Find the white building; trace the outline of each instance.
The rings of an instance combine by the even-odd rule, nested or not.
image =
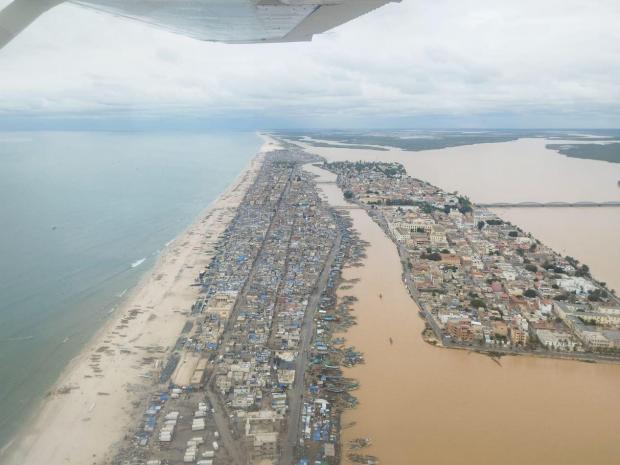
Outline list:
[[[557,279],[556,283],[560,288],[569,292],[574,292],[579,295],[582,295],[592,291],[596,290],[597,288],[592,282],[582,277],[568,277],[566,278]]]
[[[571,334],[564,332],[548,330],[549,329],[537,329],[535,333],[541,344],[549,349],[565,351],[573,351],[578,344]]]

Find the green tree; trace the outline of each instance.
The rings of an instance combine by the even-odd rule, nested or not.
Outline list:
[[[462,213],[464,214],[473,211],[472,204],[469,198],[465,196],[458,196],[458,210]]]
[[[589,267],[587,265],[583,264],[581,267],[579,267],[576,273],[577,276],[582,277],[589,277],[590,273]]]

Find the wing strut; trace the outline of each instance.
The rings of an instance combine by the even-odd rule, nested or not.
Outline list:
[[[0,50],[41,15],[53,7],[65,1],[63,0],[15,0],[0,11]]]

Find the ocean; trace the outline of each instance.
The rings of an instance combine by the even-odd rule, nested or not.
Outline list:
[[[197,134],[191,133],[0,132],[0,448],[6,444],[14,433],[39,404],[66,365],[111,315],[123,297],[152,266],[161,250],[182,231],[230,184],[260,147],[262,141],[255,134],[238,132]]]

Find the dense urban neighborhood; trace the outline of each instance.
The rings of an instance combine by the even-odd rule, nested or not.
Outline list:
[[[336,464],[340,461],[339,429],[342,409],[355,406],[356,398],[348,393],[357,387],[355,380],[343,377],[342,367],[363,363],[363,356],[334,334],[355,322],[350,312],[352,299],[337,302],[335,291],[342,281],[340,274],[344,264],[357,262],[363,255],[363,245],[352,230],[347,217],[331,209],[320,199],[311,175],[303,169],[304,164],[317,160],[298,150],[288,149],[269,153],[229,227],[219,241],[209,266],[198,274],[196,285],[204,291],[188,313],[188,321],[172,353],[156,370],[156,384],[161,388],[144,404],[144,416],[118,455],[115,463],[144,463],[154,465],[184,463],[211,464],[267,464],[271,463]],[[350,460],[362,463],[376,463],[375,457],[353,452]],[[363,449],[369,442],[362,437],[352,445],[353,450]]]
[[[569,352],[574,356],[620,356],[620,307],[614,293],[591,276],[587,266],[570,257],[562,257],[533,237],[484,208],[475,207],[466,197],[444,191],[423,181],[407,176],[403,167],[395,163],[367,162],[335,162],[326,164],[326,168],[338,174],[338,182],[348,199],[363,206],[397,243],[404,266],[404,278],[429,327],[425,334],[430,342],[447,346],[473,347],[492,352],[544,352],[558,355]]]

